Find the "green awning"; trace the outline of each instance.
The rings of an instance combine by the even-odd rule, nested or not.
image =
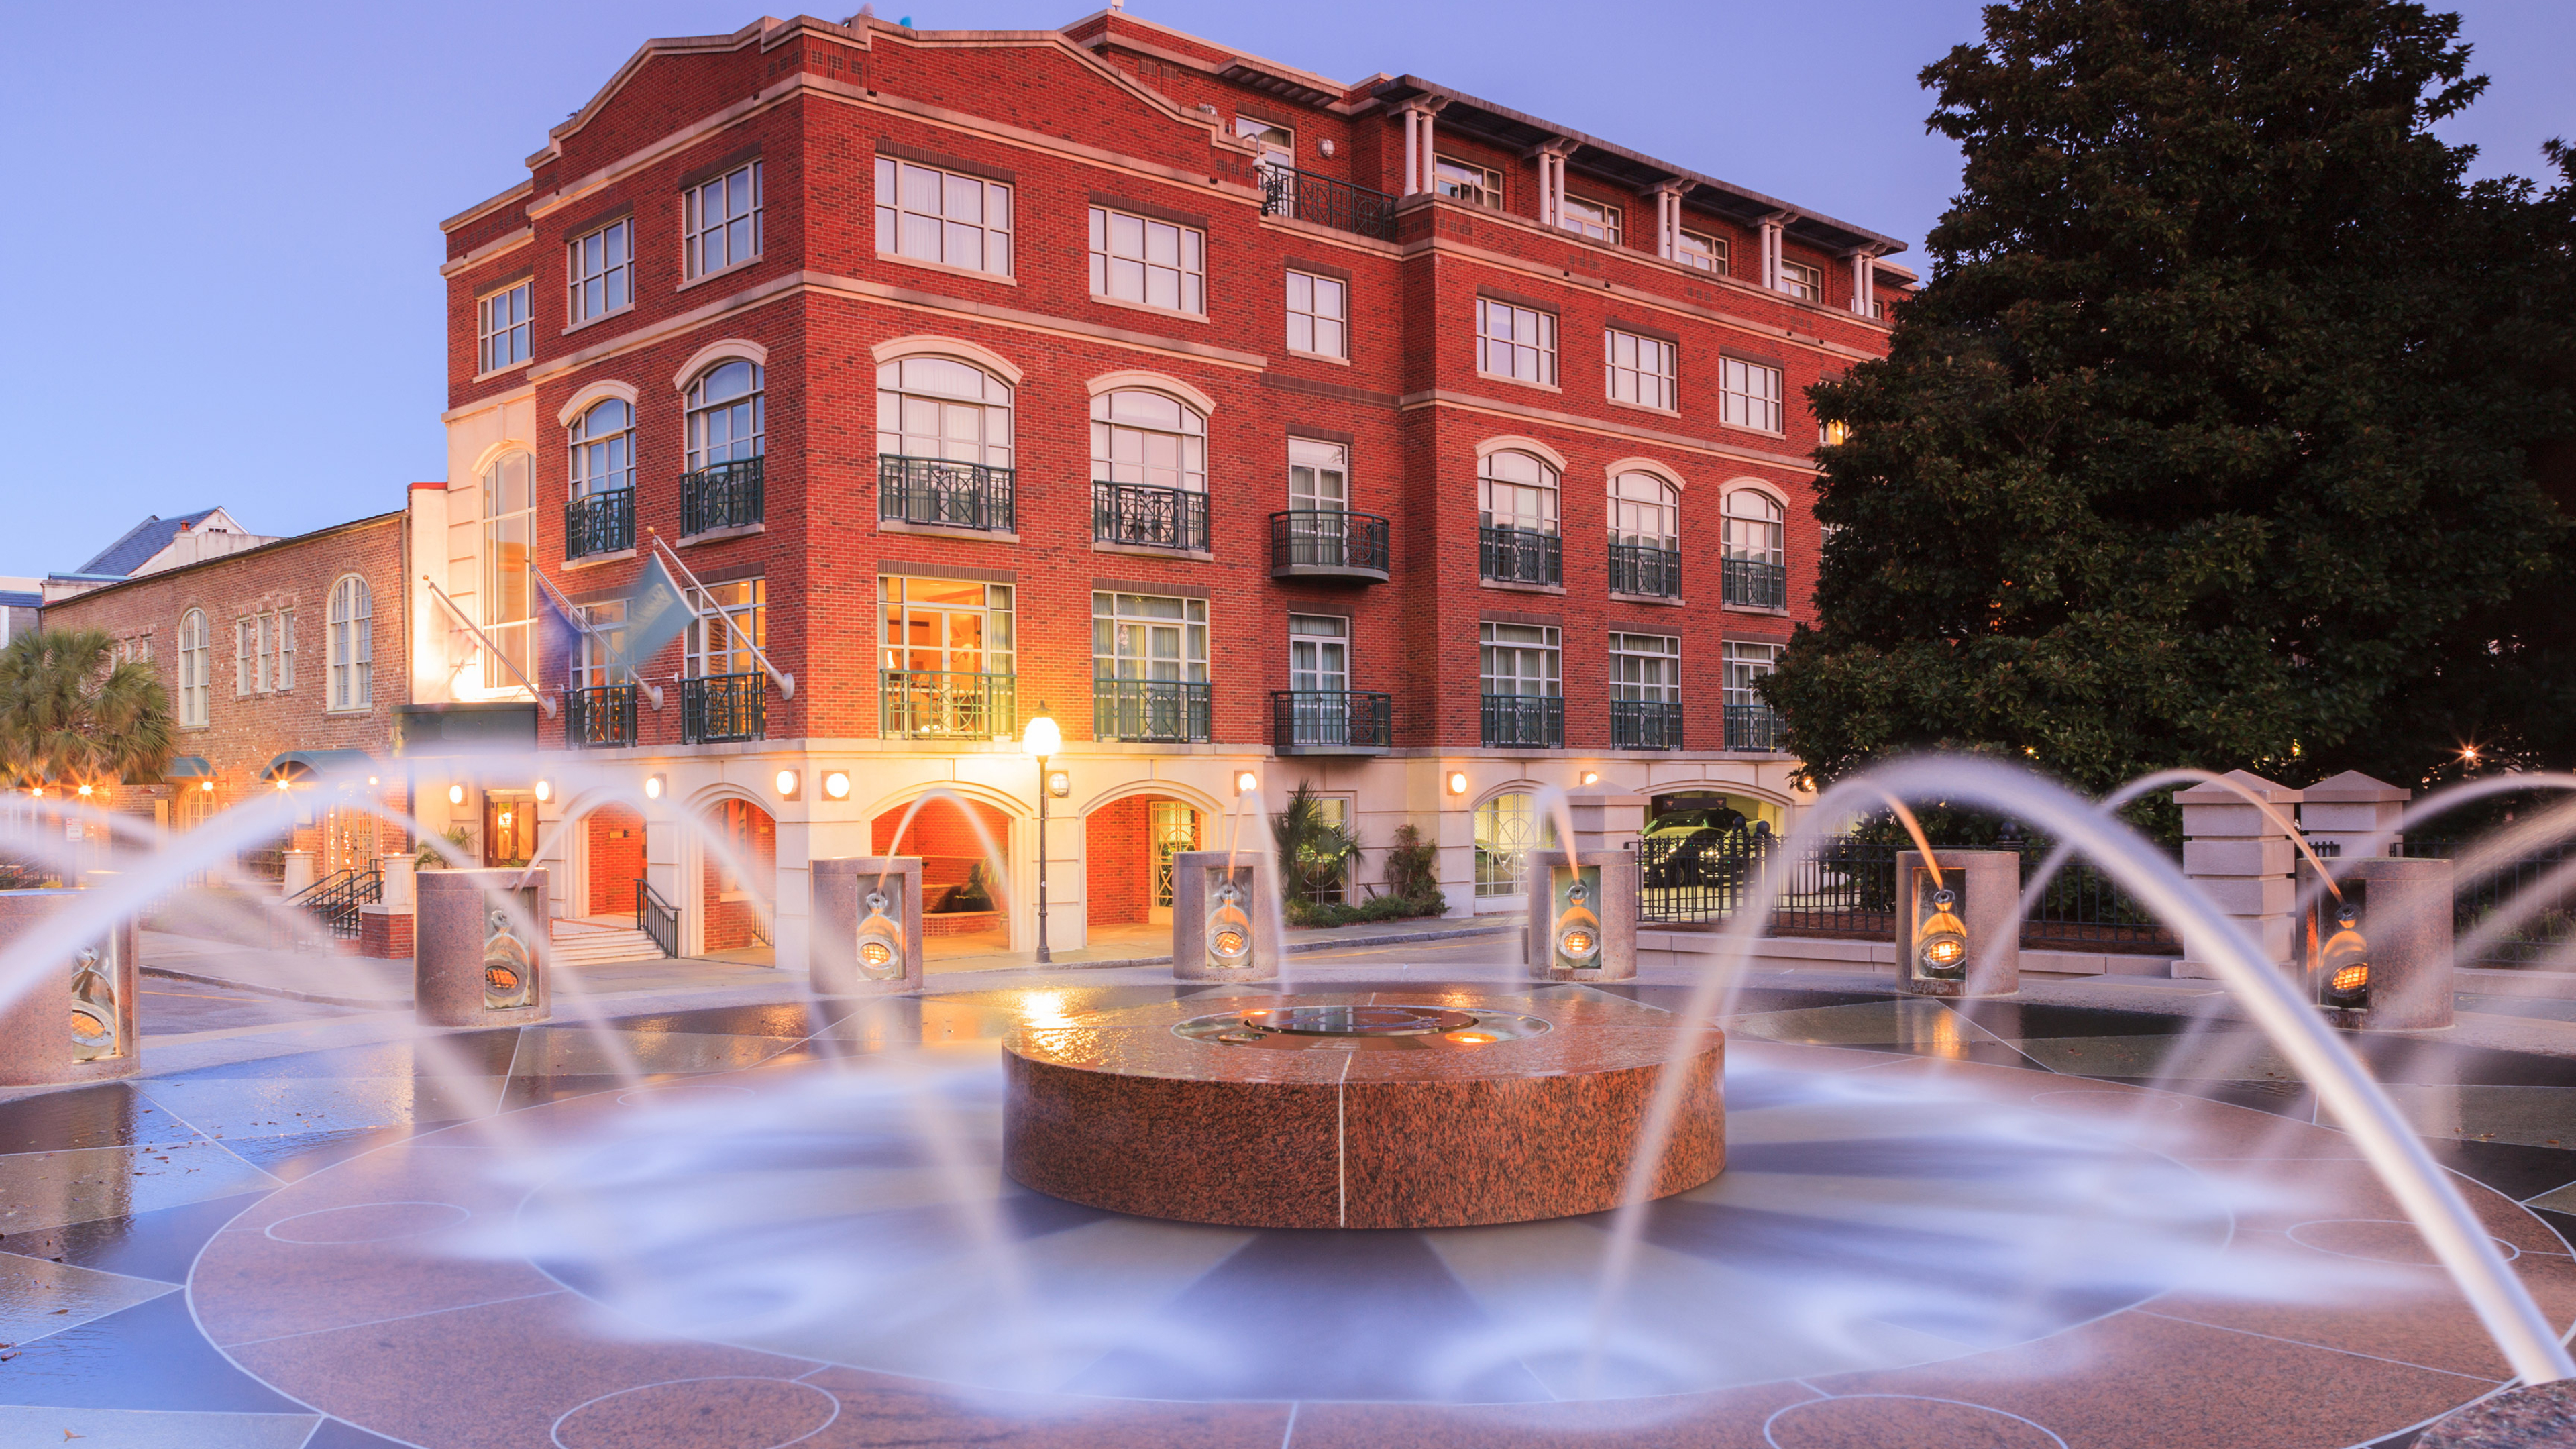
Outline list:
[[[356,774],[375,767],[376,759],[365,751],[354,749],[314,749],[285,751],[271,760],[257,777],[264,784],[282,779],[294,783],[300,783],[322,776]]]
[[[216,771],[206,759],[196,756],[179,756],[171,759],[163,769],[162,776],[165,780],[185,780],[211,779]]]

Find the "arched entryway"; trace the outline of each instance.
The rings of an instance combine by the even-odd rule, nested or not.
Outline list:
[[[582,851],[579,890],[572,913],[586,919],[632,921],[636,905],[636,882],[646,877],[646,827],[643,815],[631,806],[611,803],[597,807],[575,827],[581,832]]]
[[[873,819],[871,831],[872,852],[878,856],[917,856],[923,860],[923,933],[925,954],[947,956],[1008,951],[1008,895],[1003,862],[1008,859],[1010,819],[1003,811],[986,803],[935,797],[887,810]]]
[[[772,962],[772,906],[767,897],[776,882],[776,826],[769,813],[746,800],[729,798],[714,802],[703,821],[708,834],[701,852],[700,895],[702,954],[765,964]]]
[[[1098,806],[1085,817],[1086,907],[1087,938],[1092,945],[1123,938],[1151,939],[1168,930],[1171,914],[1171,857],[1182,851],[1205,848],[1212,834],[1209,816],[1190,802],[1166,796],[1139,793]]]

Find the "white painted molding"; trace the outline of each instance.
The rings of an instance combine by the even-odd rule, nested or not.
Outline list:
[[[743,339],[723,339],[706,345],[693,354],[674,376],[674,390],[684,392],[699,375],[721,361],[738,358],[750,361],[765,370],[768,350],[761,344]]]
[[[944,356],[967,362],[1003,379],[1015,388],[1023,384],[1022,371],[1001,355],[976,343],[952,337],[923,334],[899,338],[877,345],[873,355],[879,365],[905,357],[931,355]]]
[[[613,397],[622,400],[632,408],[639,406],[639,390],[630,383],[614,380],[601,380],[588,383],[574,393],[559,412],[559,423],[568,428],[588,409],[601,400]]]
[[[1614,483],[1621,474],[1632,472],[1643,472],[1655,475],[1678,490],[1685,490],[1688,485],[1684,476],[1668,465],[1657,460],[1640,456],[1622,459],[1609,464],[1605,472],[1605,485]]]
[[[1087,384],[1089,395],[1095,398],[1110,391],[1134,389],[1161,392],[1184,401],[1204,418],[1213,414],[1217,407],[1215,400],[1191,384],[1167,374],[1141,370],[1121,370],[1102,374],[1090,379]]]
[[[1525,435],[1497,435],[1481,440],[1476,447],[1476,455],[1480,463],[1489,455],[1502,451],[1521,451],[1533,454],[1547,461],[1560,475],[1569,467],[1564,456],[1542,441]]]

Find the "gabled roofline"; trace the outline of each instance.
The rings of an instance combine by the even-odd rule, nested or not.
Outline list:
[[[141,576],[118,576],[105,580],[100,588],[87,590],[44,606],[47,610],[101,597],[121,588],[162,582],[202,569],[234,562],[374,524],[409,518],[407,507],[329,525],[302,534],[282,537],[249,549],[223,554]],[[48,577],[86,581],[93,576],[74,574],[55,574]]]

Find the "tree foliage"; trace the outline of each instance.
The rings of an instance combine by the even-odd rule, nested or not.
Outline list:
[[[1811,774],[1828,780],[1887,753],[1941,745],[2032,758],[2093,789],[2163,766],[2246,767],[2296,780],[2352,768],[2410,783],[2477,741],[2488,760],[2565,763],[2572,737],[2564,615],[2570,583],[2568,517],[2535,476],[2552,440],[2572,436],[2571,187],[2465,182],[2470,153],[2429,130],[2479,93],[2453,18],[2389,0],[2022,0],[1986,10],[1986,35],[1922,72],[1940,102],[1930,124],[1964,149],[1963,189],[1928,239],[1933,278],[1897,315],[1889,354],[1813,391],[1820,417],[1848,424],[1848,441],[1824,450],[1817,516],[1827,526],[1814,630],[1802,629],[1768,687]]]
[[[14,638],[0,653],[0,772],[13,784],[80,786],[156,779],[172,752],[173,728],[168,698],[151,663],[115,660],[115,640],[102,629],[36,631]]]

